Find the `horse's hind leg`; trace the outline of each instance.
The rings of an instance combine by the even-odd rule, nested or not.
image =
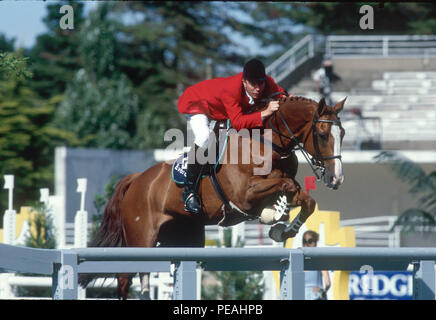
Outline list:
[[[129,289],[132,283],[132,279],[133,275],[129,274],[120,274],[117,278],[118,282],[117,291],[119,300],[120,299],[126,300],[128,296]]]
[[[147,219],[136,219],[140,216],[133,215],[133,218],[124,220],[124,228],[131,232],[126,232],[126,246],[131,247],[155,247],[159,226],[155,227],[148,227],[142,222]],[[118,278],[118,287],[119,297],[123,299],[127,298],[128,293],[131,283],[131,279],[135,274],[120,274]],[[149,273],[139,273],[140,280],[141,284],[140,299],[145,300],[150,300],[150,292]]]

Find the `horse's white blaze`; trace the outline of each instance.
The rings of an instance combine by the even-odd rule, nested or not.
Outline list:
[[[341,143],[340,130],[339,126],[335,125],[333,125],[331,129],[331,133],[333,137],[334,141],[334,155],[336,156],[341,155]],[[343,183],[344,178],[342,168],[342,163],[340,159],[334,159],[335,163],[334,176],[332,181],[334,185]]]

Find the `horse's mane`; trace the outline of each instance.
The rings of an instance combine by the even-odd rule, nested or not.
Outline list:
[[[300,113],[299,110],[303,113],[305,118],[310,114],[314,112],[317,110],[318,104],[318,102],[308,98],[300,96],[292,96],[290,97],[284,97],[279,99],[279,103],[283,111],[286,112],[285,110],[289,110],[292,114],[296,113]],[[309,114],[307,111],[309,111],[310,110]]]
[[[304,108],[305,108],[309,107],[314,109],[315,111],[318,107],[318,102],[315,101],[315,100],[300,96],[291,96],[293,97],[288,97],[280,98],[279,100],[281,105],[285,105],[290,104],[292,108],[297,103],[299,107]],[[323,110],[323,115],[327,115],[335,113],[334,108],[330,106],[326,106]]]
[[[304,105],[317,106],[318,106],[318,102],[315,101],[311,99],[301,96],[292,96],[290,97],[285,97],[280,99],[279,101],[282,103],[293,103],[297,102],[301,103],[302,102],[306,104]]]

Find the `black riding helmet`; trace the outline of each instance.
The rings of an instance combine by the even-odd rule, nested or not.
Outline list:
[[[243,70],[243,78],[251,82],[262,82],[266,80],[265,66],[264,65],[260,60],[254,58],[245,63]]]

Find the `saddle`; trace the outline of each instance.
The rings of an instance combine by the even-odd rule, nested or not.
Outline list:
[[[214,120],[211,123],[210,127],[215,137],[215,146],[216,154],[214,163],[208,163],[203,165],[201,179],[208,177],[210,177],[211,183],[217,195],[223,203],[222,209],[224,214],[223,219],[217,224],[220,226],[225,227],[237,224],[243,221],[256,219],[238,208],[233,202],[228,199],[218,179],[217,174],[221,166],[220,162],[226,150],[228,139],[229,129],[232,128],[229,120],[219,122]],[[179,186],[182,187],[186,178],[186,172],[188,160],[188,154],[186,151],[176,159],[172,165],[171,176],[172,180]]]
[[[229,120],[225,121],[220,121],[213,120],[210,124],[211,130],[215,139],[215,145],[216,155],[213,164],[209,163],[205,164],[202,173],[202,179],[206,177],[211,175],[212,171],[219,170],[219,164],[223,155],[225,151],[228,139],[228,131],[231,127]],[[188,159],[188,154],[189,153],[185,152],[177,158],[174,162],[172,166],[171,175],[172,180],[179,186],[183,186],[186,178],[186,174]]]

